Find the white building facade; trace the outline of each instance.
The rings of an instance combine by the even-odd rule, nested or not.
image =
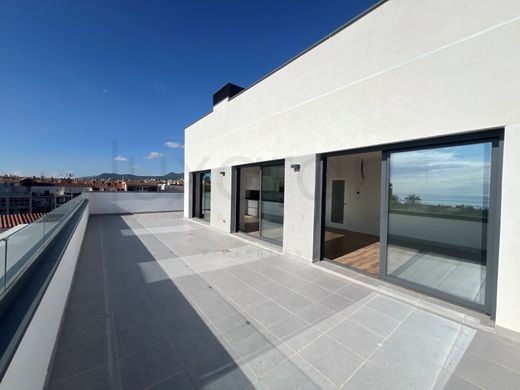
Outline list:
[[[214,111],[185,129],[185,217],[200,217],[221,231],[243,234],[278,245],[282,251],[310,261],[331,260],[350,268],[489,314],[500,328],[520,333],[520,265],[517,236],[520,231],[520,64],[520,2],[513,0],[451,0],[431,1],[391,0],[382,2],[247,89],[228,86],[214,95]]]

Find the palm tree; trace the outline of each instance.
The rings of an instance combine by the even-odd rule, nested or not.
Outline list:
[[[412,208],[412,209],[416,207],[415,206],[421,203],[422,199],[418,195],[414,194],[409,194],[411,195],[406,196],[404,200],[406,201],[404,202]]]

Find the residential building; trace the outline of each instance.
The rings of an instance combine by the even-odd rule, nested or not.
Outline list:
[[[516,37],[520,36],[520,3],[513,0],[420,2],[409,0],[382,1],[363,15],[345,25],[246,89],[229,83],[213,95],[213,111],[185,129],[185,217],[205,219],[213,228],[278,247],[284,253],[302,258],[309,262],[331,261],[365,274],[488,314],[499,330],[520,332],[520,268],[517,239],[520,228],[520,186],[517,179],[520,166],[520,51]]]

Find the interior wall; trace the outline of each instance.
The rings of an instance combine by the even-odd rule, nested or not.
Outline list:
[[[368,234],[379,235],[380,220],[381,152],[359,154],[330,157],[327,162],[326,224],[327,227],[334,227]],[[346,203],[344,219],[345,222],[343,226],[331,222],[331,197],[332,179],[344,179],[346,182]],[[361,171],[361,163],[364,159],[364,170],[365,180],[362,182]]]

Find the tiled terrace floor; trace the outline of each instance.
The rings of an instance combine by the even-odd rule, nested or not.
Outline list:
[[[520,344],[473,327],[467,313],[445,309],[451,319],[429,310],[431,299],[387,287],[381,282],[362,276],[349,278],[336,275],[326,269],[277,254],[170,213],[123,216],[94,216],[90,219],[49,382],[49,389],[250,389],[254,388],[275,389],[514,389],[520,389]]]

